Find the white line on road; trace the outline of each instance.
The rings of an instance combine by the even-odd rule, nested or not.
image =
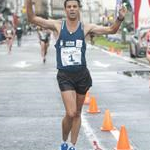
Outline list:
[[[5,52],[0,52],[0,55],[7,55],[7,53]]]
[[[93,61],[94,65],[100,67],[107,68],[111,65],[109,64],[104,64],[99,61]]]
[[[117,130],[112,130],[110,131],[113,136],[114,136],[117,141],[118,141],[119,137],[119,130],[115,129]]]
[[[94,149],[93,142],[94,141],[98,142],[97,143],[98,146],[99,144],[99,147],[103,150],[107,150],[106,147],[103,146],[102,143],[99,142],[98,138],[94,133],[92,129],[87,121],[86,117],[85,117],[83,113],[82,118],[82,125],[85,133],[88,139],[91,144],[91,145]]]
[[[25,68],[31,66],[31,64],[27,64],[27,62],[25,61],[19,61],[21,62],[17,62],[16,64],[12,65],[19,68]]]

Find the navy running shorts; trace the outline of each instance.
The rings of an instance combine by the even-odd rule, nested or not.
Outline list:
[[[88,69],[86,68],[82,69],[81,71],[77,72],[67,72],[62,70],[58,70],[57,77],[58,84],[61,91],[74,90],[79,94],[81,94],[85,95],[86,93],[92,85],[92,79]]]

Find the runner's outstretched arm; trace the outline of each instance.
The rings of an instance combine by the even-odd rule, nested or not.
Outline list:
[[[53,30],[57,30],[57,27],[56,27],[58,23],[58,21],[56,20],[48,19],[48,20],[41,17],[36,16],[33,11],[32,4],[32,0],[26,0],[26,3],[27,15],[29,22],[30,22],[36,25],[40,26],[44,28]]]
[[[109,34],[115,34],[118,30],[121,24],[124,19],[126,12],[127,12],[127,8],[126,7],[122,5],[119,11],[119,15],[116,20],[111,26],[107,27],[94,24],[88,24],[86,27],[87,30],[85,31],[85,35],[90,34],[92,33],[96,35]]]

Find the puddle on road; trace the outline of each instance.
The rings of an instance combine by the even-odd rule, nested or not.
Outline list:
[[[122,74],[127,76],[130,77],[139,77],[143,78],[148,79],[150,78],[150,71],[148,70],[149,71],[145,70],[147,71],[139,70],[137,71],[123,71]]]

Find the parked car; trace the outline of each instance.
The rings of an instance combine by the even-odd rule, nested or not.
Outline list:
[[[150,27],[145,27],[137,29],[134,35],[132,37],[131,35],[130,44],[130,57],[134,58],[137,57],[144,57],[146,56],[146,52],[147,46],[146,37],[144,37],[146,34],[149,29],[150,31]]]

